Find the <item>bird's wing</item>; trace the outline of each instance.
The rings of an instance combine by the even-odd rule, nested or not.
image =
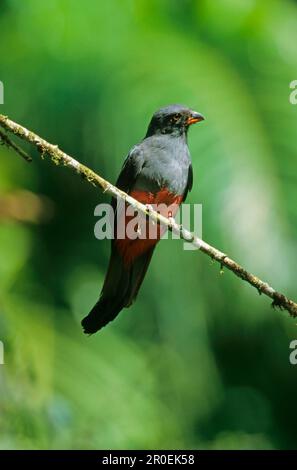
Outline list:
[[[140,145],[136,145],[138,146],[133,147],[124,162],[119,176],[116,182],[116,186],[124,192],[129,193],[142,169],[144,163],[144,159],[143,152]],[[114,211],[116,211],[117,202],[115,198],[112,198],[112,206]]]
[[[143,152],[139,144],[138,146],[133,147],[129,154],[125,160],[121,171],[116,183],[117,187],[121,189],[126,192],[130,192],[129,191],[134,183],[143,166],[144,161]]]
[[[193,184],[193,171],[192,164],[190,163],[188,171],[188,178],[187,183],[183,196],[183,201],[185,201],[188,193],[189,192],[191,191]]]

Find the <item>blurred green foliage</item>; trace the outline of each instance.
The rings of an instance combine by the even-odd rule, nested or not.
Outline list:
[[[23,189],[49,200],[53,211],[48,220],[20,220],[12,214],[0,219],[0,338],[5,344],[5,365],[0,366],[0,448],[174,448],[247,449],[297,448],[296,421],[297,368],[289,364],[289,342],[297,337],[296,323],[285,314],[271,309],[268,300],[228,272],[219,276],[219,267],[199,252],[183,251],[181,241],[161,241],[136,304],[101,332],[90,338],[83,336],[79,322],[96,300],[108,262],[109,242],[94,239],[94,206],[109,199],[68,171],[36,157],[30,166],[6,148],[0,147],[0,198]],[[289,103],[289,83],[297,77],[297,5],[293,1],[219,0],[111,0],[79,2],[67,0],[37,1],[0,0],[0,78],[5,87],[5,103],[0,110],[60,147],[113,182],[130,147],[142,138],[152,113],[160,106],[175,102],[187,104],[206,115],[206,122],[190,130],[189,140],[195,179],[189,202],[203,204],[203,237],[296,300],[297,173],[296,156],[297,108]]]

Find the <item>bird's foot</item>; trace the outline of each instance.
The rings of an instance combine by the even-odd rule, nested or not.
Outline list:
[[[154,209],[152,205],[150,204],[145,204],[146,207],[149,212],[155,211],[154,210]]]
[[[153,206],[150,204],[145,204],[146,207],[148,212],[149,212],[149,213],[154,211],[155,210]],[[155,221],[151,219],[150,221],[152,224],[153,225],[157,224],[156,223]]]
[[[174,217],[170,216],[168,218],[169,222],[170,220],[170,225],[173,226],[176,222]]]

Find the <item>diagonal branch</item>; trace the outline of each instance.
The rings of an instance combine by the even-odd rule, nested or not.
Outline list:
[[[268,284],[249,272],[225,254],[196,236],[177,223],[172,219],[168,219],[136,200],[107,181],[93,171],[65,153],[55,145],[49,143],[33,132],[14,122],[7,117],[0,114],[0,126],[7,131],[11,132],[20,138],[32,144],[38,149],[42,156],[47,154],[55,164],[60,164],[69,167],[93,185],[101,188],[114,197],[122,199],[132,206],[135,210],[147,215],[155,222],[165,225],[171,231],[187,242],[190,243],[217,262],[231,271],[237,276],[251,285],[256,288],[259,294],[264,294],[273,300],[272,306],[287,310],[292,317],[297,317],[297,304],[281,293],[278,292]],[[6,143],[16,150],[16,146],[11,141],[6,139]]]
[[[17,153],[28,162],[32,162],[32,158],[21,148],[12,141],[4,132],[0,130],[0,143],[3,145],[7,145],[5,146],[10,147],[16,151],[16,153]]]

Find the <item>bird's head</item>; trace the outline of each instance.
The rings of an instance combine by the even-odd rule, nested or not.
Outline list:
[[[186,107],[182,105],[176,104],[164,107],[155,112],[152,118],[147,131],[146,137],[156,134],[169,134],[178,136],[181,135],[186,135],[189,126],[200,121],[204,120],[204,118],[201,114]]]

